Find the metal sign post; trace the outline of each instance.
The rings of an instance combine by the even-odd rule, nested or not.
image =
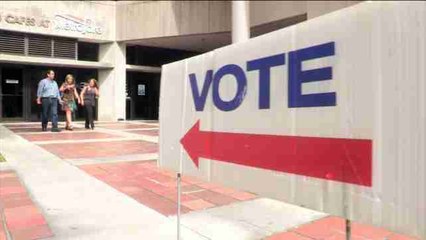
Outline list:
[[[347,218],[345,222],[346,230],[346,240],[351,240],[351,221],[348,219]]]
[[[349,208],[347,192],[347,184],[343,184],[342,186],[343,190],[343,208],[345,220],[345,239],[347,240],[351,240],[351,221],[349,218]],[[342,165],[342,172],[343,176],[346,176],[346,169],[344,165]],[[351,162],[352,160],[350,159],[346,159]]]
[[[181,192],[181,173],[177,173],[177,240],[180,240],[180,218],[181,204],[180,205],[181,198],[180,200]]]

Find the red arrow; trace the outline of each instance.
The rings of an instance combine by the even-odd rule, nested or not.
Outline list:
[[[199,162],[200,157],[224,162],[265,169],[348,183],[366,186],[372,186],[372,140],[360,139],[327,138],[315,137],[289,136],[249,134],[217,132],[200,131],[200,120],[196,123],[181,140],[181,143],[197,167]]]

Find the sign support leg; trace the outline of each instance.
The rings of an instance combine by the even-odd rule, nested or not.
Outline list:
[[[343,184],[343,208],[345,219],[345,239],[347,240],[351,240],[351,221],[349,218],[349,210],[348,195],[347,197],[348,192],[347,185],[345,184]],[[345,177],[345,168],[343,164],[342,167],[342,172]]]
[[[348,219],[346,219],[345,222],[346,232],[345,230],[346,234],[346,240],[351,240],[351,221]]]
[[[180,224],[181,206],[181,173],[177,173],[177,240],[180,240]]]

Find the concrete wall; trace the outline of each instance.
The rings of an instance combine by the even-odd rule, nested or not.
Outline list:
[[[119,2],[117,5],[117,40],[124,40],[148,38],[204,33],[227,31],[231,29],[231,7],[229,2],[221,1],[146,1],[135,2],[130,1],[126,2]]]
[[[267,23],[307,13],[306,12],[306,1],[250,1],[250,22],[251,26],[255,26]]]
[[[0,1],[0,29],[61,36],[88,39],[98,41],[111,41],[115,39],[115,19],[111,16],[115,16],[115,3],[110,1]],[[66,23],[77,28],[72,29],[66,26]]]
[[[138,2],[130,1],[117,2],[117,40],[126,40],[163,37],[230,31],[232,26],[231,13],[231,3],[228,1],[142,1]],[[255,26],[271,22],[288,18],[307,13],[309,18],[311,18],[331,12],[361,2],[359,1],[321,1],[317,2],[313,1],[250,1],[250,22],[251,26]]]
[[[323,15],[337,10],[351,6],[358,3],[363,1],[250,1],[250,16],[251,26],[255,26],[291,17],[307,13],[309,19]]]
[[[331,12],[344,8],[349,7],[358,3],[363,2],[361,1],[306,1],[306,8],[308,16],[308,20]]]

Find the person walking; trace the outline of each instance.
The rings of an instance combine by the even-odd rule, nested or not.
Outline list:
[[[85,107],[85,128],[94,130],[94,116],[95,98],[99,96],[99,91],[96,79],[91,78],[88,82],[87,86],[85,86],[81,93],[81,105]],[[90,123],[90,128],[89,126]]]
[[[37,104],[42,106],[41,122],[42,124],[42,131],[47,131],[47,126],[49,118],[50,118],[52,126],[51,131],[54,132],[60,132],[60,129],[58,127],[58,102],[62,105],[62,100],[60,99],[60,95],[59,91],[58,86],[55,80],[54,81],[55,74],[53,70],[48,70],[46,74],[46,78],[41,80],[38,85],[37,94]]]
[[[63,99],[62,109],[66,114],[66,124],[65,129],[68,130],[72,131],[73,130],[72,121],[72,114],[76,109],[77,111],[76,98],[78,102],[79,105],[80,103],[80,98],[77,92],[77,90],[75,84],[75,80],[73,76],[74,75],[69,74],[67,75],[66,75],[64,83],[61,85],[60,90],[63,94],[62,101]]]

